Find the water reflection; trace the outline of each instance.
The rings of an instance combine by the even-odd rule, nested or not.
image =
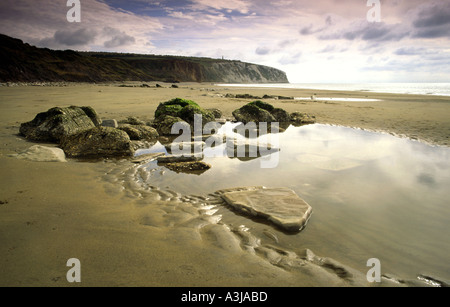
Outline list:
[[[329,256],[365,272],[368,258],[377,258],[381,260],[383,271],[396,273],[405,278],[416,278],[417,274],[426,274],[450,280],[450,206],[448,200],[450,196],[450,149],[438,146],[434,147],[418,142],[383,134],[348,128],[323,125],[311,125],[302,127],[289,127],[284,133],[276,134],[279,138],[279,164],[274,168],[261,169],[259,160],[270,157],[262,157],[248,161],[229,159],[225,153],[226,145],[210,148],[205,151],[216,151],[216,156],[205,155],[205,161],[213,167],[199,177],[168,172],[163,176],[154,171],[149,179],[152,184],[170,188],[185,194],[206,194],[222,189],[241,186],[287,187],[293,190],[313,207],[314,213],[308,225],[300,235],[287,236],[277,232],[281,245],[291,248],[311,248],[316,254]],[[225,223],[244,224],[256,232],[263,233],[267,227],[241,217],[225,213],[223,219]],[[271,135],[260,137],[260,142],[268,142]],[[149,171],[158,166],[151,163],[145,166]]]

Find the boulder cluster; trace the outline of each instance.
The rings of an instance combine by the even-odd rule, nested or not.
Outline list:
[[[187,99],[176,98],[159,104],[155,112],[154,121],[146,123],[134,117],[129,118],[119,123],[115,120],[102,120],[92,107],[56,107],[38,114],[32,121],[21,124],[19,133],[32,142],[50,142],[58,144],[68,157],[85,158],[129,157],[134,155],[137,142],[146,142],[152,144],[156,143],[160,137],[173,135],[172,127],[176,123],[181,123],[181,127],[185,127],[194,131],[195,115],[202,115],[202,126],[210,122],[217,122],[222,116],[222,112],[217,109],[204,109],[195,102]],[[315,119],[307,114],[297,112],[289,113],[282,109],[261,101],[256,100],[234,111],[233,115],[236,121],[243,123],[278,122],[282,125],[301,125],[314,123]]]

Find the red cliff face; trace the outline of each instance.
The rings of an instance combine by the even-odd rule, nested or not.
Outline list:
[[[288,81],[285,73],[274,68],[243,62],[204,58],[167,56],[107,53],[96,53],[78,52],[70,50],[62,51],[51,50],[46,48],[37,48],[24,43],[20,40],[11,38],[0,34],[0,82],[36,82],[40,81],[55,82],[61,81],[78,82],[127,81],[212,82],[239,83],[287,83]]]

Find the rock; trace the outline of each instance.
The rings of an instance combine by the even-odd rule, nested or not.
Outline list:
[[[290,114],[286,111],[280,108],[276,108],[269,104],[265,102],[261,101],[254,101],[234,111],[233,114],[237,121],[246,124],[250,122],[260,123],[263,122],[269,123],[272,122],[276,122],[280,123],[280,127],[286,130],[291,123],[298,126],[308,124],[315,123],[315,117],[304,113],[296,112]]]
[[[147,124],[145,122],[141,120],[136,117],[129,117],[125,120],[120,121],[120,124],[139,125],[143,125]]]
[[[48,110],[47,112],[39,113],[32,121],[22,124],[20,128],[20,134],[33,141],[54,142],[59,142],[64,138],[82,131],[85,131],[101,125],[101,120],[92,107],[80,107],[72,106],[65,108],[56,107]]]
[[[195,162],[186,162],[170,163],[164,164],[164,168],[165,167],[175,172],[180,173],[189,173],[200,174],[210,169],[211,165],[201,161],[197,161]]]
[[[235,111],[232,113],[238,122],[241,122],[245,124],[251,122],[275,122],[275,118],[270,114],[270,112],[264,109],[258,107],[257,105],[253,104],[248,104]]]
[[[311,116],[307,114],[298,112],[295,112],[290,114],[291,122],[293,125],[298,126],[309,124],[314,124],[316,121],[314,116]]]
[[[237,94],[236,93],[235,98],[244,99],[260,99],[262,98],[258,96],[254,96],[250,94]]]
[[[125,124],[121,124],[118,129],[119,129],[126,132],[132,141],[133,140],[143,140],[154,141],[158,139],[159,135],[159,134],[156,129],[145,125],[137,125]]]
[[[258,188],[254,189],[239,191],[226,192],[221,195],[227,204],[239,211],[252,216],[256,216],[265,218],[276,225],[289,232],[300,232],[305,226],[312,213],[312,208],[293,191],[285,188]]]
[[[75,134],[64,138],[61,143],[61,146],[68,157],[87,157],[91,158],[110,157],[131,156],[134,152],[130,139],[126,132],[118,129],[107,127],[98,127]]]
[[[157,158],[158,163],[161,164],[172,163],[191,162],[197,162],[203,159],[203,157],[195,156],[194,155],[190,156],[178,156],[171,155],[167,156],[161,156]]]
[[[159,84],[154,85],[157,87],[155,88],[161,88],[163,87]]]
[[[19,159],[22,159],[39,162],[67,162],[66,160],[64,151],[62,149],[53,147],[48,147],[37,145],[35,145],[15,156]]]
[[[290,96],[289,97],[287,96],[278,96],[278,98],[277,96],[278,100],[292,100],[295,98]]]
[[[179,88],[178,85],[172,84],[171,88]]]
[[[285,123],[287,123],[291,121],[291,117],[289,113],[286,111],[280,108],[276,108],[271,111],[272,117],[273,115],[276,121],[276,122]]]
[[[103,120],[101,126],[106,127],[108,127],[117,128],[118,126],[117,120],[113,119],[106,119],[108,120]]]
[[[191,132],[193,132],[193,127],[196,113],[202,116],[202,126],[209,122],[214,122],[215,120],[213,113],[203,109],[197,103],[193,101],[179,98],[176,98],[169,101],[160,104],[155,112],[155,117],[154,126],[160,134],[165,135],[170,135],[172,125],[176,122],[183,121],[187,123],[191,126]]]
[[[193,105],[189,105],[185,107],[180,111],[179,116],[181,118],[192,126],[194,125],[195,115],[201,115],[202,117],[202,126],[204,126],[208,123],[211,122],[215,122],[215,118],[213,114],[210,112],[205,110],[198,106]]]
[[[172,126],[176,123],[180,123],[181,127],[184,127],[184,129],[191,129],[190,125],[179,117],[175,117],[168,115],[162,115],[154,120],[153,125],[153,126],[157,131],[160,135],[165,135],[167,136],[172,135]],[[179,134],[183,133],[182,132],[181,130],[178,134]]]
[[[216,119],[221,119],[223,115],[222,111],[216,108],[209,108],[211,109],[206,109],[206,111],[210,112],[214,117]]]

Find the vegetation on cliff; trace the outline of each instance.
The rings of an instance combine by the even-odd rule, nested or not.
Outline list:
[[[79,52],[71,50],[60,51],[34,47],[19,40],[0,34],[0,82],[57,82],[61,81],[76,82],[136,81],[197,82],[255,83],[287,83],[288,80],[285,73],[275,68],[237,61],[218,59],[190,57],[166,56],[96,52]]]

